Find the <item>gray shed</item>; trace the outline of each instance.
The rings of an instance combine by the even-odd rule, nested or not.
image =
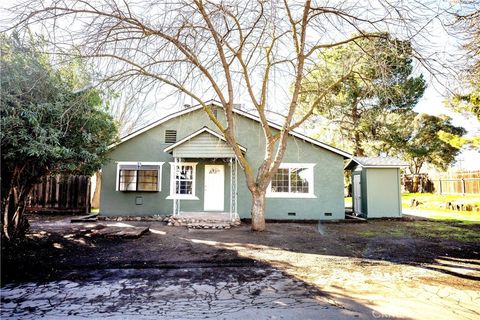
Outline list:
[[[409,166],[406,162],[392,157],[353,157],[344,168],[352,171],[352,201],[354,213],[369,218],[400,217],[402,212],[400,181],[400,168]]]

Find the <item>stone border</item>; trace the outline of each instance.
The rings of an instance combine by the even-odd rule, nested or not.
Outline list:
[[[147,216],[103,216],[99,215],[97,219],[97,220],[102,221],[153,221],[164,222],[168,222],[170,216],[153,215]]]

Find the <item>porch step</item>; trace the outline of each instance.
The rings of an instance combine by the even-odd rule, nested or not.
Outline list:
[[[190,229],[230,229],[231,227],[230,223],[215,222],[201,223],[203,222],[199,222],[195,223],[189,223],[185,226]]]
[[[190,229],[230,229],[231,227],[240,225],[241,223],[239,219],[231,219],[233,220],[222,218],[224,219],[213,219],[209,218],[203,219],[200,217],[196,218],[186,217],[176,217],[170,216],[167,221],[169,226],[185,226]]]

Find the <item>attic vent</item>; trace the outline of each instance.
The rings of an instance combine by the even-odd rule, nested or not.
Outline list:
[[[177,132],[176,130],[166,130],[165,133],[165,143],[174,143],[176,142],[176,138]]]

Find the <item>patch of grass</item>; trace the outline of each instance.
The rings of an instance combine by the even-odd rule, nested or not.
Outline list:
[[[473,243],[480,243],[480,222],[466,221],[438,220],[440,221],[423,221],[401,222],[392,222],[389,226],[375,222],[371,222],[367,225],[369,229],[357,232],[358,235],[369,238],[378,237],[383,237],[402,238],[406,237],[419,238],[437,239],[440,241],[446,240]]]
[[[434,222],[429,222],[415,223],[411,225],[413,229],[413,234],[420,237],[431,238],[437,238],[443,240],[452,240],[456,241],[478,243],[480,240],[480,223],[476,223],[461,221],[463,222],[441,221],[436,221]],[[468,227],[473,225],[473,228]]]
[[[421,203],[415,209],[426,210],[431,210],[440,212],[457,213],[478,214],[480,217],[480,212],[476,211],[455,211],[445,208],[445,204],[449,202],[456,203],[468,204],[472,206],[472,207],[476,206],[480,207],[480,195],[444,195],[428,193],[403,193],[402,196],[402,207],[409,210],[411,203],[412,199],[415,199]]]
[[[345,197],[344,200],[345,207],[352,207],[352,197]]]
[[[382,229],[361,231],[356,234],[366,237],[389,236],[392,237],[403,237],[407,235],[403,229],[397,228],[384,228]]]
[[[379,236],[379,232],[378,231],[366,230],[368,231],[363,231],[357,232],[358,235],[366,237],[374,237]]]

